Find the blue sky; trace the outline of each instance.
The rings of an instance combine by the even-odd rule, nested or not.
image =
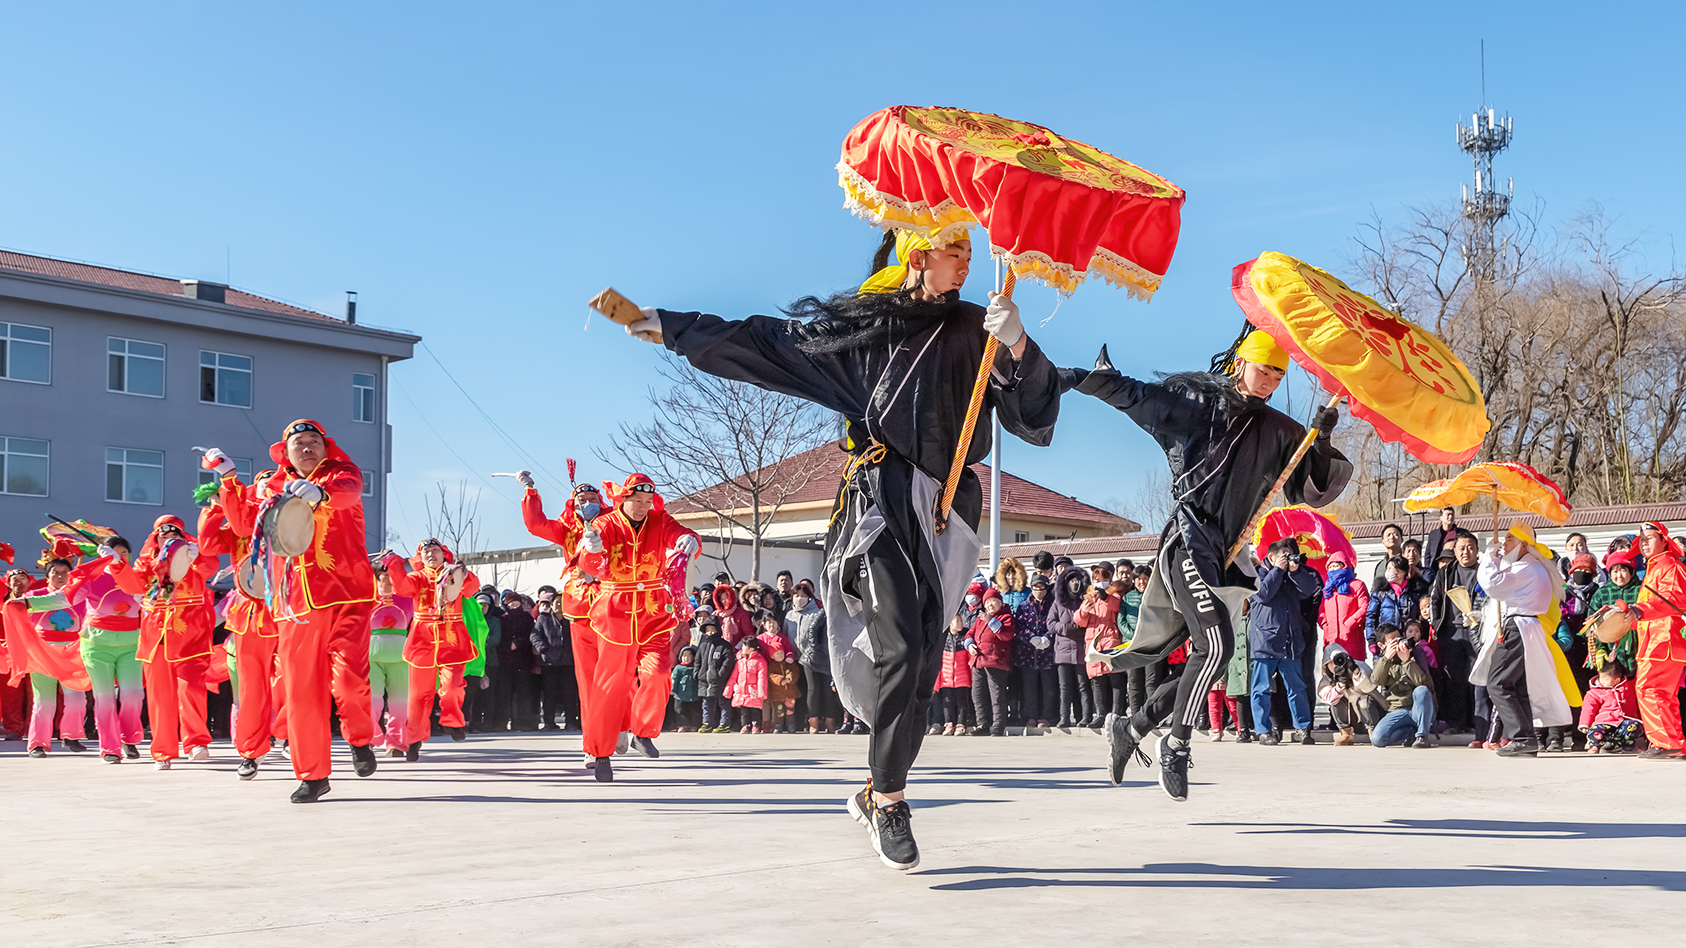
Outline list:
[[[1042,328],[1056,296],[1039,286],[1018,294],[1032,332],[1057,363],[1087,365],[1102,340],[1127,373],[1199,367],[1234,334],[1240,317],[1227,291],[1230,267],[1267,249],[1288,252],[1342,273],[1361,221],[1456,196],[1471,167],[1454,143],[1454,123],[1480,103],[1477,39],[1487,37],[1487,99],[1516,118],[1516,142],[1497,167],[1554,224],[1597,201],[1667,270],[1686,207],[1678,46],[1686,9],[1673,3],[1608,6],[1590,23],[1581,4],[942,4],[260,4],[13,5],[1,41],[0,247],[233,284],[336,314],[356,288],[363,322],[418,331],[497,422],[554,472],[572,455],[590,478],[611,473],[591,457],[619,420],[639,420],[656,353],[601,321],[586,332],[586,298],[611,283],[639,303],[741,316],[859,281],[876,235],[843,211],[833,169],[843,134],[872,110],[895,103],[955,105],[1034,121],[1142,164],[1187,189],[1181,243],[1159,296],[1145,306],[1102,284],[1084,287]],[[393,369],[394,526],[414,543],[431,485],[521,466],[425,352]],[[1069,399],[1052,449],[1007,442],[1007,469],[1088,501],[1127,496],[1163,456],[1118,414],[1094,401]],[[490,546],[525,545],[510,481],[497,481],[481,502]],[[990,268],[977,266],[966,296],[983,299]],[[447,452],[415,406],[473,470]]]

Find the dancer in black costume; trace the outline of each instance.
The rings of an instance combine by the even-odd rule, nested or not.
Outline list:
[[[1122,410],[1165,449],[1172,479],[1173,515],[1163,532],[1156,567],[1141,606],[1136,634],[1128,647],[1089,658],[1110,661],[1115,671],[1143,667],[1164,658],[1186,639],[1190,645],[1184,675],[1161,686],[1134,716],[1111,715],[1107,721],[1112,782],[1118,785],[1130,756],[1148,762],[1139,742],[1168,719],[1171,727],[1158,743],[1159,784],[1173,800],[1186,801],[1190,735],[1207,692],[1225,673],[1234,649],[1231,612],[1253,585],[1247,569],[1227,562],[1228,553],[1305,436],[1304,427],[1266,404],[1285,374],[1289,357],[1265,332],[1245,333],[1230,351],[1213,360],[1213,371],[1176,374],[1151,383],[1122,376],[1109,362],[1104,346],[1094,370],[1060,370],[1065,384]],[[1318,437],[1284,485],[1288,503],[1322,506],[1338,498],[1351,476],[1352,464],[1329,442],[1339,411],[1328,407],[1317,416]]]
[[[626,327],[630,334],[651,340],[658,331],[664,344],[703,372],[813,401],[846,416],[848,433],[843,444],[850,456],[828,534],[821,592],[837,690],[847,708],[870,725],[868,786],[849,800],[850,813],[867,827],[881,860],[894,869],[911,869],[919,862],[904,795],[909,770],[920,749],[947,624],[958,608],[977,561],[982,491],[969,468],[962,475],[945,531],[935,530],[934,510],[956,448],[988,334],[1000,341],[985,405],[996,412],[1004,428],[1035,446],[1051,442],[1061,390],[1058,371],[1026,334],[1011,300],[997,296],[987,309],[957,297],[969,269],[970,243],[964,236],[938,248],[904,230],[887,234],[874,262],[876,271],[858,293],[799,300],[780,318],[756,315],[736,322],[702,314],[644,308],[645,320]],[[968,464],[984,459],[992,444],[987,416],[978,423],[966,454]]]

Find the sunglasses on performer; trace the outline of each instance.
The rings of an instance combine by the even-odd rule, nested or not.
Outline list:
[[[654,486],[650,484],[639,484],[631,488],[632,492],[645,493],[656,493],[656,490]]]
[[[321,430],[317,426],[304,422],[299,422],[289,427],[285,433],[285,437],[289,437],[296,434],[310,432],[322,434]]]

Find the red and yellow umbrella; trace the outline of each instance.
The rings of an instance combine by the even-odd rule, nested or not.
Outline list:
[[[1472,466],[1452,478],[1430,481],[1410,492],[1404,503],[1404,510],[1415,512],[1466,504],[1490,496],[1510,509],[1539,515],[1559,525],[1567,521],[1572,508],[1560,486],[1527,464],[1515,462],[1484,462]]]
[[[848,208],[877,226],[913,230],[938,245],[972,224],[987,228],[993,253],[1008,265],[1003,294],[1011,296],[1018,275],[1041,280],[1068,294],[1093,273],[1146,301],[1158,289],[1176,248],[1185,193],[1171,182],[1136,165],[1038,125],[980,112],[900,105],[885,108],[860,121],[845,138],[837,170]],[[937,514],[939,528],[946,519],[983,400],[997,342],[990,337],[974,386],[970,408]]]
[[[1333,519],[1305,505],[1294,505],[1270,510],[1260,521],[1252,537],[1256,549],[1262,551],[1281,539],[1290,538],[1297,540],[1302,553],[1307,557],[1309,563],[1324,575],[1328,574],[1326,563],[1329,556],[1338,553],[1344,555],[1347,566],[1356,566],[1356,555],[1351,536]]]

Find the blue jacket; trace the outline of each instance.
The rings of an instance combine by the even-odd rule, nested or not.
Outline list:
[[[1377,589],[1372,589],[1365,624],[1366,643],[1373,646],[1377,640],[1377,627],[1385,622],[1403,630],[1407,621],[1418,617],[1418,602],[1423,593],[1415,582],[1407,582],[1402,594],[1396,594],[1391,585],[1384,580]]]
[[[1260,568],[1258,590],[1250,599],[1249,628],[1249,652],[1252,659],[1295,659],[1301,655],[1307,638],[1303,604],[1321,595],[1322,579],[1316,571],[1304,566],[1298,570],[1279,569],[1266,562]]]

